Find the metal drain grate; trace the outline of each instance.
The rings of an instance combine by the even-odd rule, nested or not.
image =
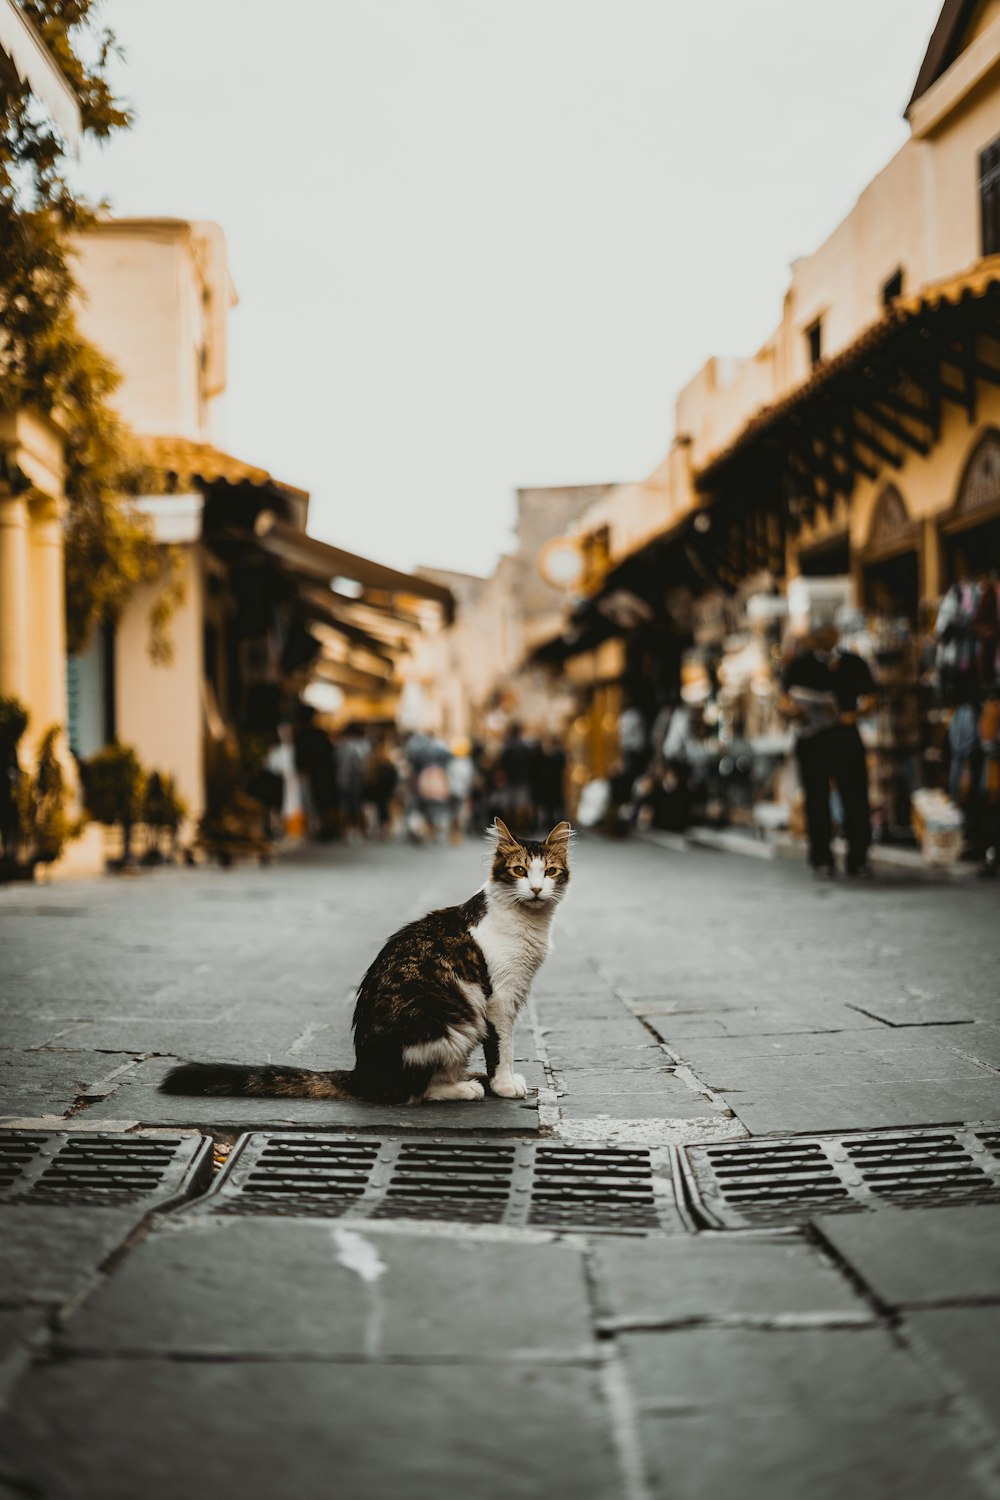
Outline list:
[[[246,1181],[245,1192],[256,1198],[278,1201],[305,1199],[325,1206],[342,1201],[347,1202],[362,1195],[378,1150],[377,1143],[276,1136],[269,1137]]]
[[[926,1206],[951,1203],[1000,1201],[1000,1129],[953,1128],[875,1132],[837,1137],[750,1142],[724,1146],[688,1147],[679,1154],[684,1186],[696,1217],[712,1227],[799,1223],[821,1212],[862,1209],[882,1202]]]
[[[529,1223],[555,1227],[600,1227],[654,1229],[660,1225],[648,1150],[540,1145],[536,1153],[534,1189],[529,1214]]]
[[[513,1187],[515,1148],[510,1145],[460,1142],[447,1144],[404,1142],[401,1146],[382,1201],[375,1206],[372,1216],[378,1218],[427,1218],[496,1223],[502,1221]]]
[[[160,1204],[186,1196],[207,1182],[211,1169],[211,1142],[196,1136],[149,1136],[5,1131],[0,1134],[0,1202],[114,1205],[152,1200]]]
[[[414,1219],[629,1233],[677,1226],[667,1149],[587,1147],[507,1140],[351,1140],[304,1134],[271,1135],[251,1134],[241,1138],[204,1202],[213,1212],[345,1215],[378,1219]]]

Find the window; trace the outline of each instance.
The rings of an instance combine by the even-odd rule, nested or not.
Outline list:
[[[807,343],[810,365],[814,368],[819,364],[822,358],[822,319],[818,319],[804,331]]]
[[[882,308],[889,308],[903,293],[903,270],[901,266],[884,284],[882,288]]]
[[[979,154],[982,254],[986,256],[1000,253],[1000,136]]]

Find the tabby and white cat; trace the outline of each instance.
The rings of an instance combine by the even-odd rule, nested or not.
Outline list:
[[[403,927],[390,938],[361,980],[353,1019],[356,1059],[354,1070],[325,1072],[270,1065],[181,1064],[168,1074],[160,1087],[170,1094],[258,1097],[356,1098],[385,1103],[482,1099],[485,1084],[467,1072],[471,1052],[482,1043],[489,1091],[504,1098],[525,1098],[526,1080],[513,1071],[513,1031],[535,975],[549,950],[552,919],[569,881],[568,850],[571,826],[563,821],[541,842],[518,840],[498,817],[491,832],[495,844],[490,875],[483,888],[462,905],[441,909]]]

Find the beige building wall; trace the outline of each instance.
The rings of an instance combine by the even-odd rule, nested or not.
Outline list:
[[[169,219],[111,219],[97,224],[77,241],[77,277],[82,290],[78,315],[84,332],[112,359],[124,378],[115,400],[121,414],[135,432],[223,443],[221,398],[226,384],[226,316],[236,300],[227,269],[224,237],[218,225]]]
[[[173,649],[173,660],[164,666],[152,663],[149,656],[149,613],[158,595],[157,584],[142,585],[133,596],[119,624],[115,637],[116,721],[119,741],[134,746],[145,769],[170,773],[187,805],[189,816],[196,821],[204,809],[204,783],[202,734],[203,712],[201,699],[202,655],[203,585],[197,544],[181,547],[184,599],[170,621],[169,634]]]
[[[0,695],[17,697],[31,714],[25,747],[30,759],[44,733],[54,725],[64,729],[67,721],[63,524],[64,510],[64,433],[51,419],[22,408],[16,412],[0,412],[0,443],[12,464],[31,483],[28,490],[16,490],[0,482]]]
[[[80,321],[85,332],[115,363],[123,379],[114,399],[122,416],[137,434],[221,443],[222,404],[227,372],[227,316],[236,300],[227,268],[225,239],[219,226],[172,219],[113,219],[99,223],[77,241],[77,274],[81,287]],[[134,746],[145,769],[172,774],[194,820],[204,809],[202,670],[203,588],[199,551],[200,499],[192,512],[192,497],[182,495],[139,502],[153,516],[156,539],[182,550],[184,598],[167,626],[174,657],[167,666],[150,660],[150,612],[161,590],[158,583],[141,586],[131,598],[115,627],[115,730],[119,741]]]

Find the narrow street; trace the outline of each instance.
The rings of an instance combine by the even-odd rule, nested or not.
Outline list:
[[[260,868],[166,870],[140,877],[0,890],[0,1495],[66,1499],[429,1500],[444,1493],[634,1500],[737,1494],[754,1499],[997,1496],[1000,1417],[995,1365],[1000,1309],[1000,1047],[996,889],[982,884],[897,879],[816,885],[798,864],[584,839],[574,849],[574,883],[556,922],[556,943],[515,1041],[528,1099],[384,1108],[354,1102],[190,1100],[159,1095],[157,1082],[177,1058],[348,1065],[354,984],[386,935],[413,915],[466,898],[483,879],[479,847],[327,846]]]

